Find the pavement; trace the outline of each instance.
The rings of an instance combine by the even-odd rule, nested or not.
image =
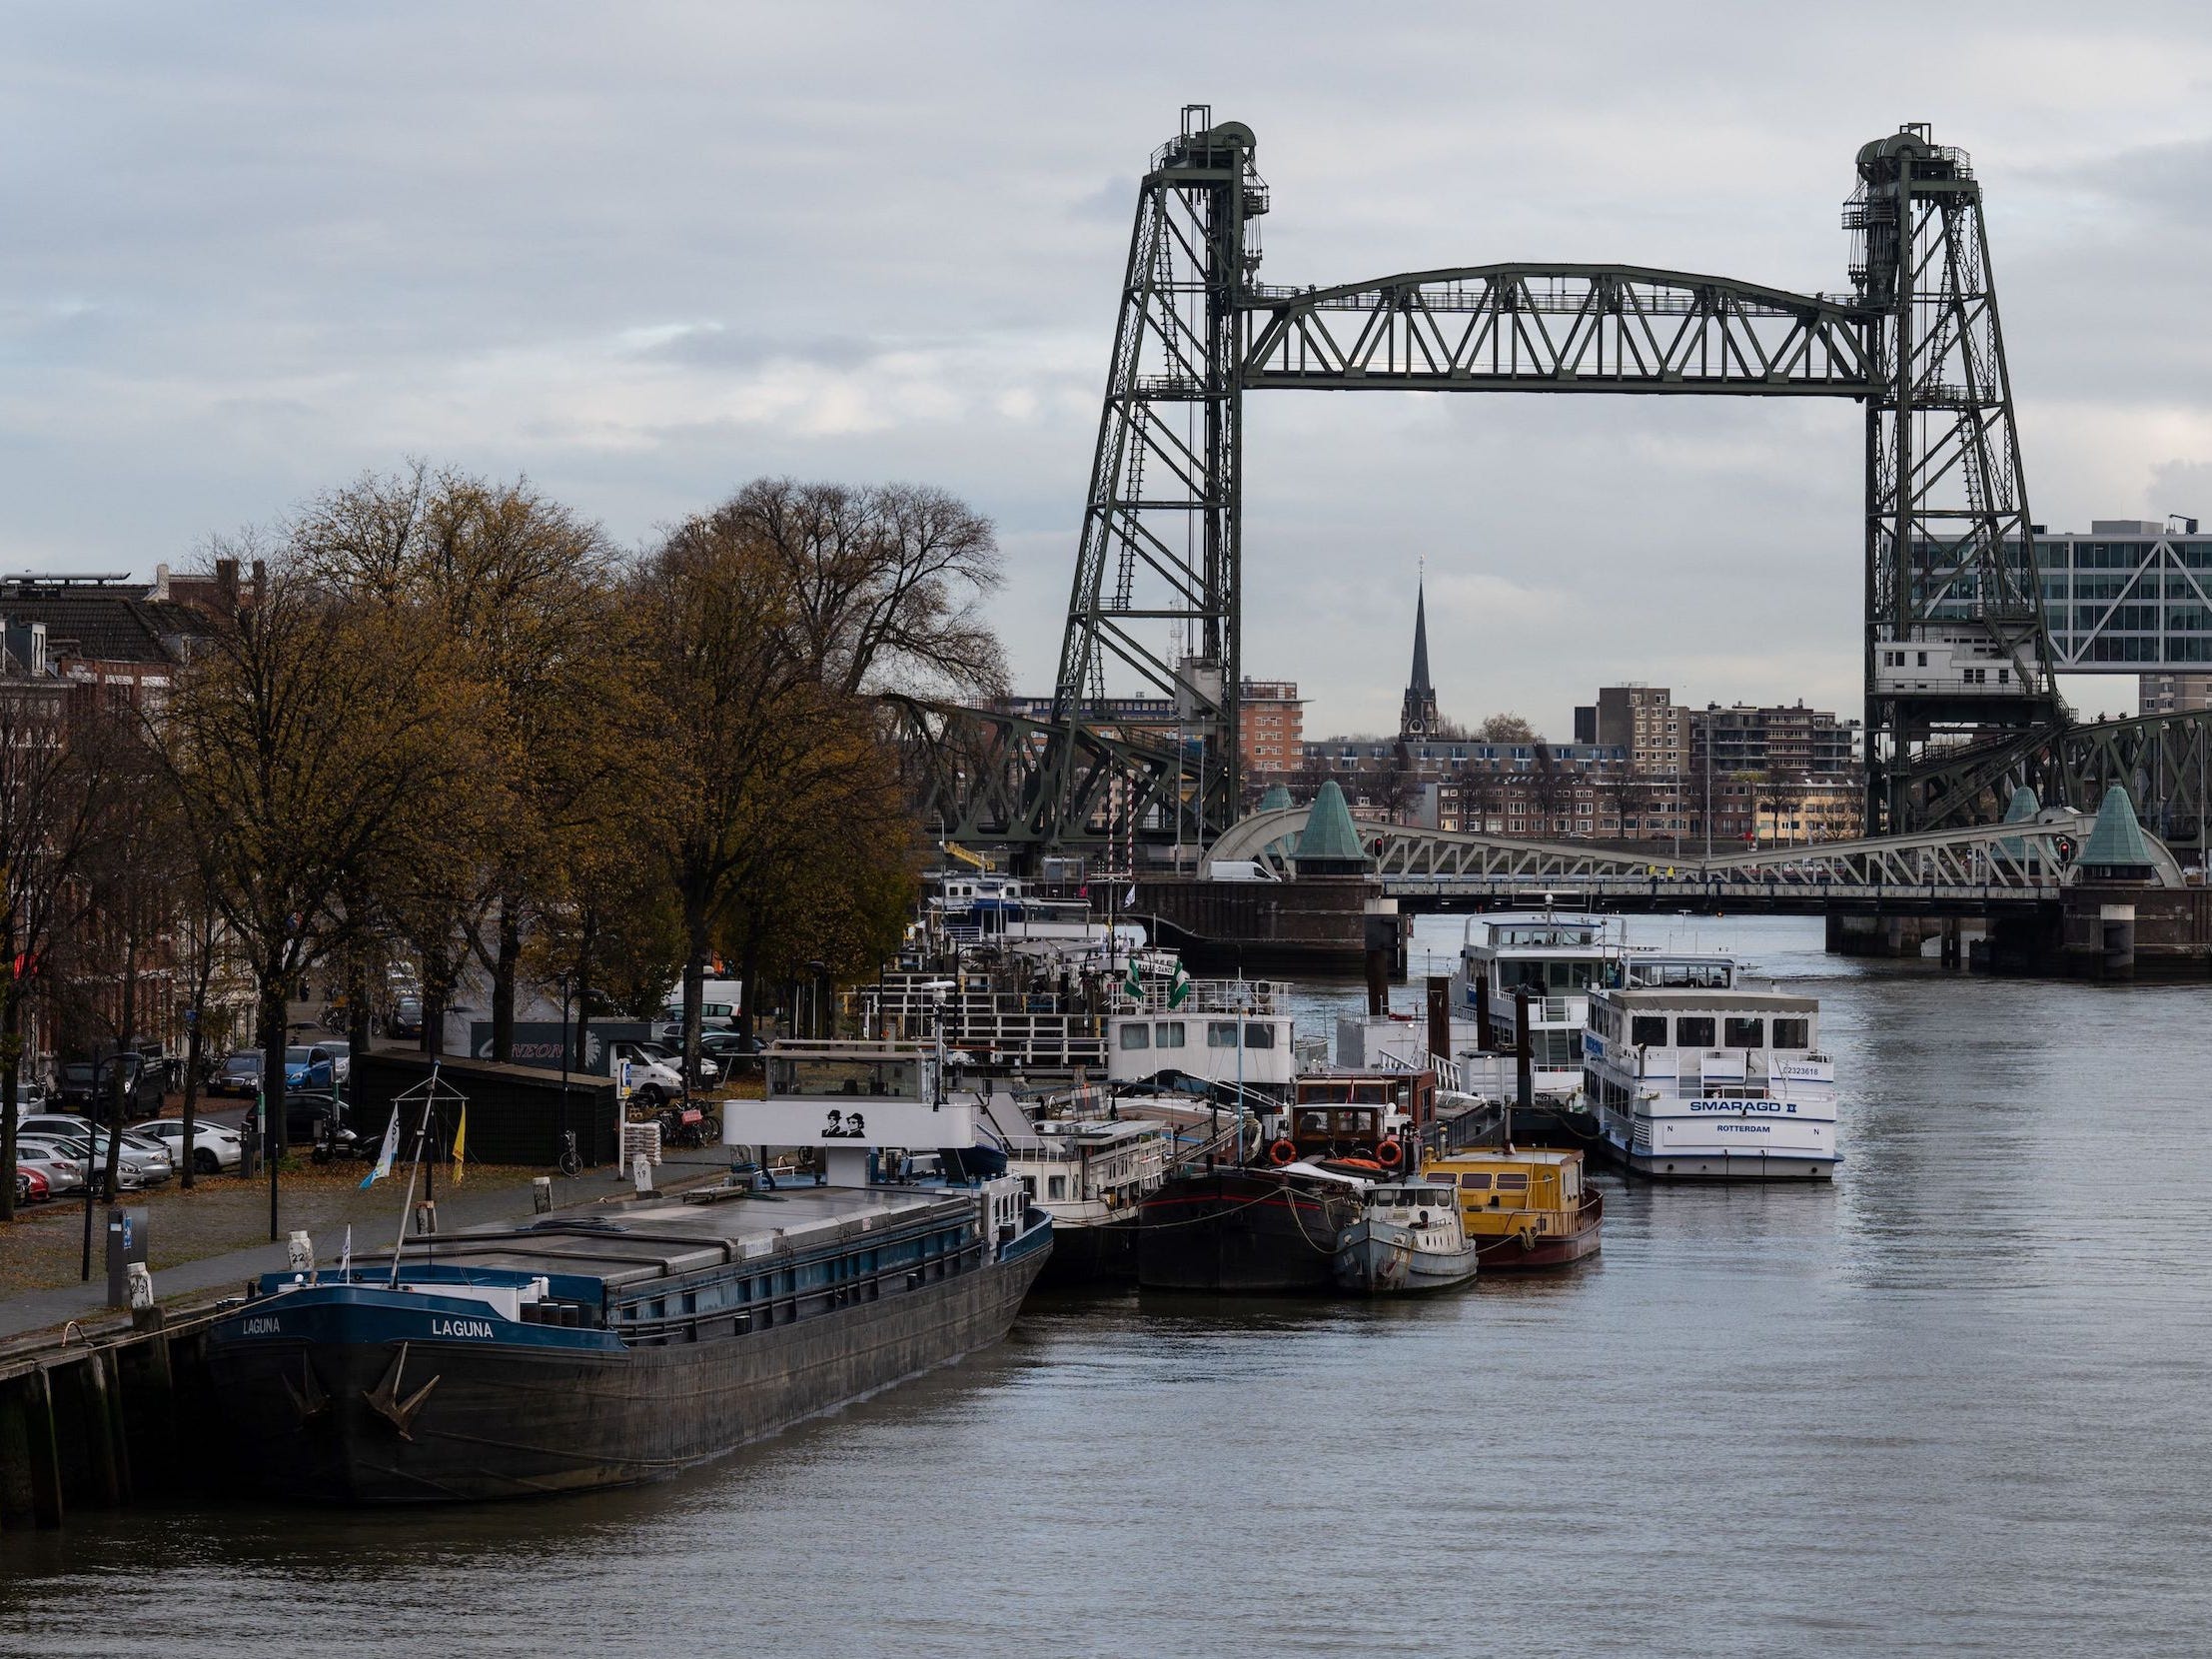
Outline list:
[[[288,1267],[287,1242],[231,1249],[157,1267],[153,1275],[156,1300],[173,1310],[240,1292],[256,1276]],[[95,1278],[50,1288],[17,1292],[0,1299],[0,1340],[58,1328],[71,1321],[127,1321],[128,1315],[107,1308],[102,1235],[95,1233]],[[535,1219],[534,1192],[527,1176],[519,1180],[455,1188],[441,1178],[437,1196],[439,1232],[447,1233]],[[551,1175],[554,1210],[593,1205],[632,1193],[628,1176],[601,1166],[572,1178]],[[405,1173],[396,1169],[394,1175],[359,1196],[386,1222],[373,1230],[356,1220],[353,1244],[358,1255],[381,1251],[399,1224]],[[664,1192],[718,1180],[729,1169],[726,1150],[710,1148],[667,1154],[656,1172],[656,1185]],[[327,1230],[312,1235],[319,1264],[334,1265],[341,1251],[343,1232]],[[104,1226],[104,1216],[96,1209],[95,1228]]]

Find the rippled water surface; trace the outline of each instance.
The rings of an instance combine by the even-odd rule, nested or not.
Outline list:
[[[1341,1654],[2205,1653],[2212,1638],[2212,989],[2000,981],[1822,956],[1818,922],[1761,918],[1693,925],[1819,994],[1843,1089],[1844,1174],[1832,1190],[1628,1188],[1610,1177],[1604,1255],[1557,1278],[1490,1278],[1470,1295],[1379,1307],[1125,1295],[1041,1301],[1002,1346],[664,1487],[540,1504],[392,1516],[254,1509],[141,1513],[75,1522],[60,1536],[0,1539],[0,1653],[32,1655],[566,1654]],[[1358,1004],[1356,987],[1307,986],[1301,1006],[1315,1015]],[[1420,941],[1449,953],[1461,923],[1426,918]],[[1633,922],[1655,940],[1692,923]]]

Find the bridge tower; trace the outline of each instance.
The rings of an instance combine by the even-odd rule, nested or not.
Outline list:
[[[1267,191],[1255,168],[1255,134],[1240,122],[1213,123],[1210,106],[1190,105],[1183,109],[1181,134],[1155,152],[1139,194],[1055,689],[1054,726],[1112,724],[1103,678],[1110,663],[1132,672],[1147,694],[1172,701],[1180,769],[1169,799],[1192,841],[1208,839],[1239,816],[1241,380],[1238,371],[1239,299],[1260,258],[1253,219],[1267,211]],[[1063,743],[1048,762],[1045,783],[1063,827],[1080,824],[1074,750]]]
[[[1874,386],[1865,411],[1865,669],[1869,831],[1907,830],[1973,815],[1975,802],[1943,799],[1942,760],[1969,744],[2016,748],[2022,757],[2065,718],[2052,679],[2052,662],[1979,188],[1963,151],[1935,146],[1924,123],[1863,145],[1856,158],[1858,184],[1843,213],[1854,243],[1850,268]]]

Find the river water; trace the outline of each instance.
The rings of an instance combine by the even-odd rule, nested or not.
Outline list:
[[[1813,989],[1839,1070],[1844,1171],[1833,1189],[1649,1189],[1609,1177],[1603,1256],[1555,1278],[1493,1278],[1452,1298],[1378,1307],[1125,1295],[1041,1301],[1004,1345],[664,1486],[605,1496],[413,1515],[215,1508],[77,1519],[59,1536],[0,1539],[0,1651],[11,1655],[601,1654],[945,1655],[2049,1653],[2204,1654],[2212,1633],[2212,989],[1997,980],[1823,956],[1817,920],[1635,921],[1632,936],[1736,944],[1773,979]],[[1347,984],[1304,988],[1316,1016],[1360,1002]],[[1459,921],[1424,918],[1416,947],[1452,952]]]

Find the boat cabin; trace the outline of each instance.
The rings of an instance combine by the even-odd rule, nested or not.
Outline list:
[[[1531,1212],[1573,1215],[1581,1206],[1584,1189],[1584,1158],[1580,1150],[1534,1148],[1489,1150],[1469,1149],[1425,1160],[1423,1177],[1453,1186],[1471,1226],[1479,1213],[1491,1216],[1490,1232],[1515,1230],[1499,1223],[1516,1221]]]
[[[964,1150],[978,1145],[979,1100],[948,1098],[941,1084],[936,1046],[897,1041],[804,1040],[771,1044],[764,1059],[765,1097],[759,1100],[729,1100],[723,1108],[723,1140],[729,1145],[813,1150],[822,1157],[833,1185],[865,1185],[870,1180],[870,1153],[879,1149]]]
[[[1263,1119],[1268,1160],[1280,1164],[1303,1160],[1355,1158],[1373,1160],[1386,1170],[1397,1167],[1406,1156],[1406,1135],[1434,1119],[1436,1082],[1432,1071],[1401,1073],[1333,1071],[1298,1075],[1291,1101]]]
[[[1286,1092],[1297,1071],[1292,1022],[1282,986],[1269,981],[1236,979],[1173,981],[1144,981],[1141,995],[1108,1017],[1108,1081],[1120,1086],[1150,1081],[1169,1071],[1232,1090],[1240,1088],[1277,1096]]]

